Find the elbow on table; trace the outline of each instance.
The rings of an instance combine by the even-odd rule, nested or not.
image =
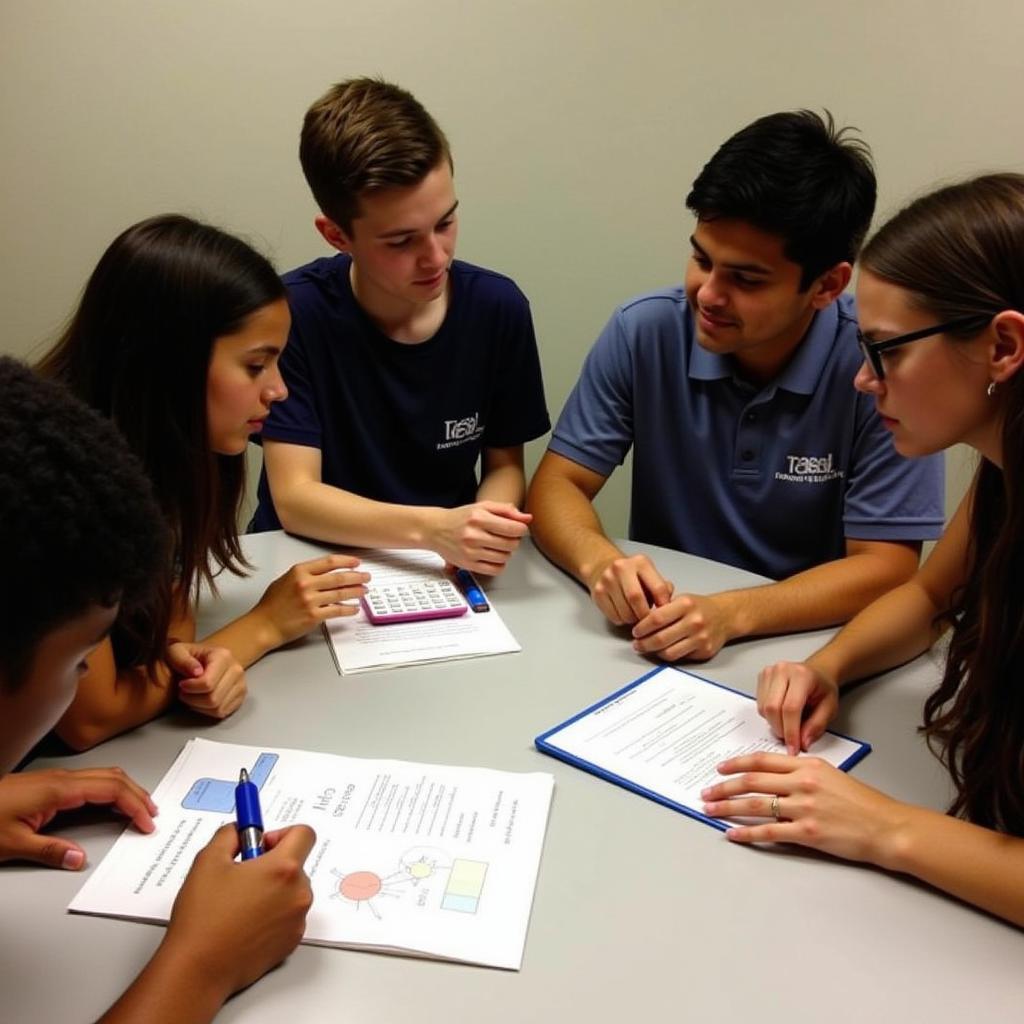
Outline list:
[[[54,734],[65,744],[75,752],[83,752],[92,748],[124,730],[116,727],[110,723],[74,716],[66,717],[54,727]]]

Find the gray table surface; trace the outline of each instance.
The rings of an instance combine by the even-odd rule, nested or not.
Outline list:
[[[120,764],[145,786],[154,787],[184,742],[194,734],[228,742],[553,773],[556,785],[522,969],[514,972],[303,945],[277,970],[227,1004],[218,1020],[264,1022],[521,1022],[529,1020],[612,1022],[637,1020],[826,1022],[930,1020],[1022,1020],[1024,933],[907,878],[793,849],[734,847],[720,832],[535,751],[533,737],[643,673],[654,665],[633,653],[623,633],[607,625],[581,589],[527,545],[487,590],[524,649],[520,654],[339,677],[319,632],[267,657],[248,671],[250,697],[237,715],[218,725],[179,711],[77,757],[36,763],[33,767]],[[28,866],[0,868],[2,950],[0,1019],[16,1023],[93,1020],[116,997],[156,947],[162,931],[151,925],[67,914],[64,908],[81,884],[82,876]],[[836,728],[873,744],[873,753],[853,770],[857,776],[900,797],[941,809],[949,798],[949,782],[916,733],[924,698],[938,678],[938,664],[933,654],[847,693]],[[201,627],[210,628],[245,611],[275,574],[320,550],[279,533],[245,538],[257,571],[250,580],[226,580],[219,600],[201,608]],[[825,632],[731,644],[698,672],[752,693],[759,667],[780,658],[801,658],[821,644]],[[673,552],[627,544],[629,550],[649,550],[678,589],[709,592],[754,580],[738,570]],[[120,830],[103,818],[69,828],[98,864]]]

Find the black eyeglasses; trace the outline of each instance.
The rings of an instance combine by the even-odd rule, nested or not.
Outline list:
[[[964,329],[974,326],[980,328],[986,325],[995,314],[985,314],[968,315],[941,324],[881,341],[870,341],[858,328],[857,335],[858,343],[862,353],[878,380],[883,380],[885,376],[882,354],[905,344],[954,329]]]

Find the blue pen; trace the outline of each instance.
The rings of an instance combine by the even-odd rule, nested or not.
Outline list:
[[[264,830],[259,798],[259,788],[249,780],[248,772],[243,768],[240,772],[238,784],[235,789],[236,827],[238,833],[242,860],[254,859],[263,853],[263,838]]]
[[[490,606],[476,580],[468,570],[458,568],[455,572],[456,580],[473,613],[486,612],[490,610]]]

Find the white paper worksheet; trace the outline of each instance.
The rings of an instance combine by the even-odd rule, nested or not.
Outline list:
[[[223,823],[234,820],[234,790],[242,767],[258,789],[267,831],[294,823],[309,824],[318,838],[305,866],[315,894],[303,942],[369,949],[520,969],[553,787],[551,774],[516,773],[388,760],[370,760],[284,749],[239,746],[191,739],[152,795],[160,810],[154,834],[145,835],[127,828],[69,905],[71,911],[166,923],[176,895],[195,856]]]
[[[703,815],[701,789],[722,780],[715,767],[727,758],[760,751],[786,753],[786,747],[774,737],[751,697],[689,672],[665,666],[654,671],[536,739],[537,748],[722,829],[731,823]],[[829,732],[817,741],[810,753],[846,770],[870,751],[869,745]]]
[[[332,620],[324,626],[337,667],[343,675],[397,666],[518,652],[521,648],[492,604],[489,611],[448,618],[384,625],[373,625],[361,607],[356,616]],[[424,550],[386,549],[367,551],[354,549],[348,552],[360,558],[359,570],[370,573],[372,583],[397,585],[444,578],[444,560],[437,554]]]

